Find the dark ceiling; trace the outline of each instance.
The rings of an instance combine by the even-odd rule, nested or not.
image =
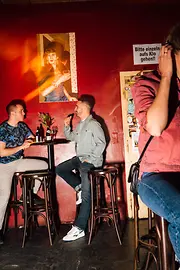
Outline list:
[[[1,3],[4,4],[19,4],[17,5],[21,4],[23,5],[30,4],[51,4],[67,2],[69,3],[72,2],[93,2],[102,1],[100,0],[0,0]]]
[[[19,5],[26,5],[31,4],[29,5],[36,4],[48,4],[65,3],[72,3],[79,2],[77,3],[83,2],[81,3],[88,2],[94,2],[107,3],[129,4],[140,4],[144,5],[146,4],[150,5],[159,4],[179,4],[180,2],[179,0],[0,0],[0,4],[4,4],[4,5],[8,4]]]

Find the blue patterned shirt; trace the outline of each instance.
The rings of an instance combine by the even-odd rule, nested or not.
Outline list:
[[[17,127],[12,126],[7,123],[7,120],[0,125],[0,141],[6,143],[6,148],[13,148],[21,145],[24,143],[25,139],[29,137],[32,133],[28,126],[23,122],[19,122]],[[12,155],[3,157],[0,157],[0,163],[1,163],[5,164],[16,160],[21,158],[23,154],[23,150],[21,150]]]

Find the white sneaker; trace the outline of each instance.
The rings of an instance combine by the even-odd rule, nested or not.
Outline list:
[[[76,205],[78,205],[82,203],[82,197],[81,199],[82,190],[78,191],[76,194],[77,198],[76,201]]]
[[[68,232],[66,236],[63,237],[63,241],[73,241],[85,236],[85,232],[81,229],[75,226],[72,226],[72,229]]]

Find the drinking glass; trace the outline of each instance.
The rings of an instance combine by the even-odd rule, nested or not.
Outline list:
[[[56,139],[56,136],[58,131],[58,127],[56,126],[52,126],[52,131],[53,139]]]

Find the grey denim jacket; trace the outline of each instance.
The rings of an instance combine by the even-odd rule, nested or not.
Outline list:
[[[75,130],[73,131],[72,132],[69,126],[65,126],[64,129],[64,133],[67,139],[73,141],[75,141],[76,154],[83,163],[86,159],[86,161],[93,164],[96,168],[102,166],[103,160],[103,152],[105,148],[106,144],[104,133],[103,129],[102,129],[100,124],[90,115],[84,121],[80,121]]]

